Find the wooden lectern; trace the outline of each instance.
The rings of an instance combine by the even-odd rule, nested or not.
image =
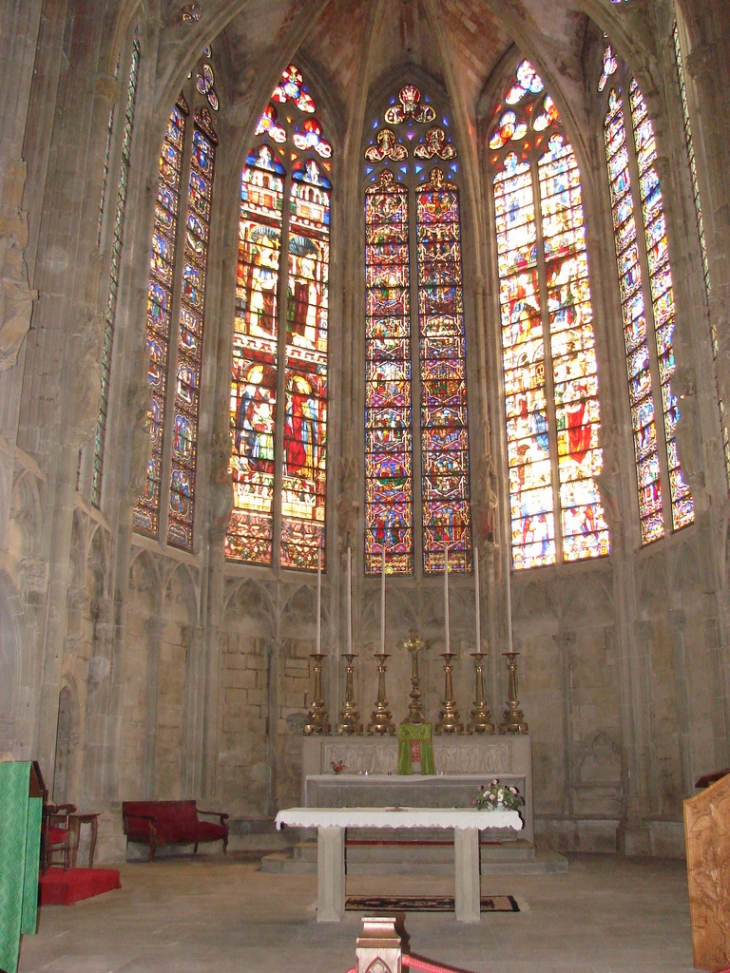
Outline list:
[[[684,815],[694,966],[699,969],[714,971],[726,970],[730,965],[730,774],[709,785],[700,795],[684,801]]]

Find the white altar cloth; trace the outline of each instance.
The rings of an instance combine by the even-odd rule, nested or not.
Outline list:
[[[285,826],[311,828],[445,828],[482,830],[491,828],[508,827],[518,831],[524,826],[518,812],[510,810],[482,810],[467,808],[310,808],[297,807],[279,811],[276,817],[276,826],[278,830]]]
[[[390,808],[318,808],[296,807],[279,811],[276,817],[276,827],[280,830],[284,826],[318,828],[318,922],[340,922],[345,912],[345,833],[347,828],[441,828],[454,830],[455,888],[455,912],[457,921],[480,922],[479,830],[501,826],[522,829],[522,820],[516,811],[497,810],[487,811],[468,808]]]

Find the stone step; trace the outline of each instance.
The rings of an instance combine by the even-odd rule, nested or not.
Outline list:
[[[508,849],[485,845],[481,850],[481,874],[554,874],[568,871],[568,859],[551,849],[517,848]],[[435,861],[432,857],[418,859],[414,857],[408,858],[399,854],[395,858],[392,847],[389,855],[382,860],[365,859],[350,856],[353,849],[347,848],[347,875],[403,874],[424,875],[454,875],[453,846],[443,849],[448,855],[444,859],[439,851]],[[317,874],[316,842],[313,847],[293,849],[286,852],[278,852],[262,857],[261,868],[262,872],[292,874],[302,873]],[[358,852],[368,850],[361,847]],[[424,848],[420,846],[423,857]]]
[[[437,862],[452,863],[454,854],[453,842],[379,841],[368,841],[348,840],[346,844],[347,864],[358,862]],[[518,840],[504,844],[486,844],[481,846],[481,862],[504,861],[527,861],[535,859],[535,846],[525,841]],[[293,860],[317,862],[317,841],[305,841],[297,843],[292,849]]]

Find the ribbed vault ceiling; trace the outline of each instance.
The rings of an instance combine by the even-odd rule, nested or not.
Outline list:
[[[440,80],[454,102],[472,117],[481,91],[507,50],[515,43],[536,57],[538,66],[550,66],[570,83],[577,81],[589,18],[575,2],[536,0],[254,0],[244,3],[227,0],[206,0],[199,33],[221,30],[230,61],[232,83],[239,94],[258,98],[263,105],[282,67],[291,59],[314,68],[328,86],[332,103],[357,114],[358,100],[410,66],[417,66]],[[586,0],[598,4],[604,0]]]

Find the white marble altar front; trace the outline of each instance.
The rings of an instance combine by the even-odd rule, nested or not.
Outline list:
[[[286,826],[318,829],[318,922],[340,922],[345,912],[345,833],[347,828],[428,829],[453,829],[454,837],[455,912],[458,922],[480,922],[480,894],[478,833],[483,829],[503,828],[522,829],[522,820],[516,811],[484,811],[462,808],[315,808],[300,807],[280,811],[276,817],[276,829]]]

